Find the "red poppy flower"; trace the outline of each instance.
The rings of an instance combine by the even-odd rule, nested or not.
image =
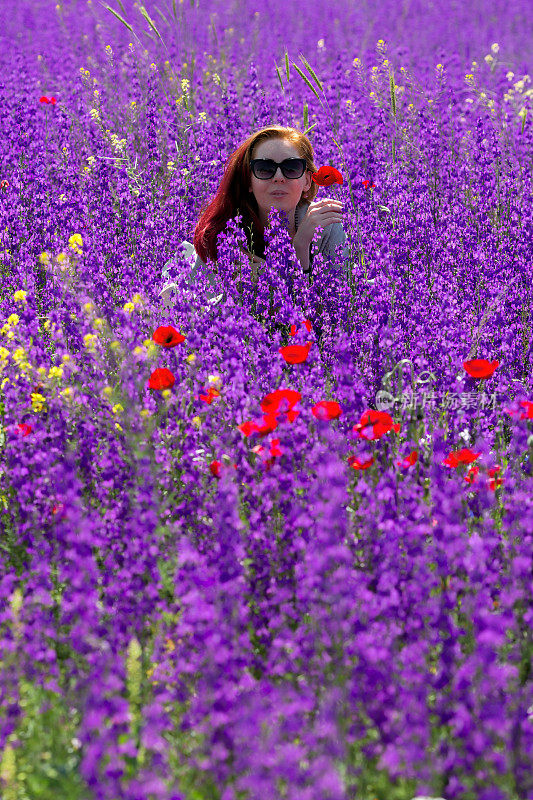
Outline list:
[[[375,186],[374,184],[370,185],[370,181],[368,180],[362,180],[362,183],[365,189],[367,189],[370,187],[371,189],[375,188]]]
[[[355,470],[365,470],[369,468],[374,462],[374,458],[370,457],[367,459],[362,461],[358,458],[354,456],[350,456],[348,459],[348,463],[350,467],[351,467]]]
[[[526,410],[520,413],[520,419],[533,419],[533,401],[521,401],[520,406]]]
[[[503,479],[498,477],[497,477],[501,470],[500,465],[496,465],[488,470],[489,480],[489,486],[490,490],[495,491],[496,488],[503,484]]]
[[[214,477],[218,477],[220,476],[220,472],[221,462],[215,460],[210,463],[209,468],[209,469],[211,473]]]
[[[294,405],[301,399],[301,395],[297,390],[283,389],[278,389],[264,397],[261,403],[261,410],[267,414],[275,414],[292,411]],[[298,412],[293,412],[297,415]]]
[[[212,404],[213,399],[220,396],[220,392],[216,389],[214,387],[210,387],[207,392],[207,393],[199,395],[199,399],[207,403],[208,404]]]
[[[397,465],[403,469],[406,469],[414,465],[418,460],[418,453],[416,450],[412,450],[410,454],[403,459],[404,460],[397,461]]]
[[[292,364],[296,364],[305,362],[309,354],[312,342],[309,342],[305,345],[290,345],[280,348],[279,352],[287,363]]]
[[[485,379],[491,377],[499,365],[499,361],[490,362],[484,359],[475,359],[463,363],[463,367],[470,377],[478,379]]]
[[[271,441],[270,450],[270,456],[273,457],[278,457],[284,454],[280,447],[280,441],[279,439],[275,439]]]
[[[331,166],[322,166],[318,171],[312,174],[312,180],[320,186],[329,187],[335,183],[342,184],[343,180],[341,173],[335,168]]]
[[[307,319],[303,321],[303,325],[309,333],[312,331],[312,324],[309,319],[308,321]],[[295,336],[298,329],[296,325],[292,323],[290,330],[290,336]]]
[[[475,465],[474,465],[469,468],[469,469],[466,476],[465,475],[464,479],[467,483],[472,484],[475,480],[476,479],[478,474],[479,474],[479,466]]]
[[[364,412],[358,424],[354,425],[353,432],[367,440],[378,440],[392,429],[398,434],[401,429],[401,425],[394,423],[392,418],[388,412],[382,411],[378,411],[370,409]]]
[[[57,99],[56,98],[52,96],[53,97],[49,98],[49,102],[50,104],[55,105],[57,103]]]
[[[444,465],[456,468],[461,464],[465,464],[467,465],[473,463],[481,454],[480,452],[476,453],[466,447],[457,451],[452,451],[443,462]]]
[[[328,421],[339,417],[342,413],[342,409],[338,402],[334,401],[321,401],[312,408],[312,413],[318,420]]]
[[[254,433],[258,433],[261,437],[273,431],[278,426],[276,416],[272,414],[264,414],[261,422],[257,423],[253,421],[247,421],[239,425],[238,424],[238,429],[242,432],[245,437],[249,437]]]
[[[48,104],[50,102],[47,96],[41,96],[39,100],[40,103]]]
[[[26,423],[19,423],[17,427],[17,433],[24,438],[25,437],[30,434],[32,430],[32,426]]]
[[[173,387],[175,381],[175,377],[169,369],[165,368],[157,368],[150,376],[148,386],[148,388],[156,390],[162,390]]]
[[[166,348],[171,348],[185,341],[185,337],[181,334],[172,326],[159,326],[154,332],[152,338],[156,344],[160,345]]]

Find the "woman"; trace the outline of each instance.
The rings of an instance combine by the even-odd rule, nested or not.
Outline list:
[[[201,214],[194,233],[194,248],[186,241],[182,245],[194,266],[188,282],[192,283],[200,266],[205,266],[208,259],[217,264],[217,235],[225,229],[227,221],[240,213],[248,245],[246,255],[251,259],[252,279],[256,281],[264,261],[265,242],[264,233],[268,223],[269,210],[273,207],[285,213],[292,243],[304,273],[310,273],[312,265],[311,245],[316,229],[322,229],[317,251],[328,260],[335,261],[335,247],[344,244],[343,257],[347,258],[346,238],[342,225],[342,202],[329,198],[314,202],[318,189],[311,176],[316,170],[312,145],[307,137],[296,129],[279,126],[268,126],[256,132],[240,145],[228,160],[217,193]],[[160,293],[168,303],[174,284],[168,283]],[[209,302],[219,302],[224,296],[213,294]],[[169,263],[162,274],[168,273]],[[216,280],[211,273],[212,283]]]

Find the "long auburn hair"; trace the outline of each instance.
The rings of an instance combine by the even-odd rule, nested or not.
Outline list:
[[[194,234],[193,242],[196,252],[205,263],[209,257],[215,263],[217,259],[217,238],[219,233],[224,230],[229,219],[240,213],[250,252],[262,257],[265,249],[264,228],[260,220],[258,205],[254,195],[248,191],[251,178],[250,161],[254,148],[264,141],[271,139],[283,139],[295,145],[300,157],[305,159],[308,171],[316,172],[313,149],[308,137],[294,128],[271,125],[258,130],[242,143],[227,160],[223,176],[214,198],[202,209]],[[317,195],[318,185],[313,182],[307,192],[302,192],[302,199],[310,203]]]

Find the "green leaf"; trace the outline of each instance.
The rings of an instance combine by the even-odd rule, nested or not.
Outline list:
[[[302,54],[300,54],[300,58],[303,62],[306,67],[320,90],[323,91],[323,86],[316,74],[308,62]]]
[[[292,61],[293,66],[301,77],[317,98],[320,102],[321,98],[315,88],[307,77],[299,67]]]
[[[163,40],[155,24],[151,18],[148,14],[144,6],[139,6],[139,10],[142,15],[152,30],[153,30],[163,44]]]
[[[104,4],[104,8],[114,15],[117,19],[123,23],[132,33],[134,32],[132,26],[124,20],[124,19],[120,14],[110,7]]]

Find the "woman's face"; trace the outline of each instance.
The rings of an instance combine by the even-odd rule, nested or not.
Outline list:
[[[271,207],[287,212],[294,211],[301,198],[302,194],[310,188],[312,180],[310,171],[306,169],[300,179],[286,179],[279,166],[272,179],[262,180],[258,179],[252,174],[249,188],[256,198],[261,216],[266,220]],[[279,163],[288,158],[302,158],[295,145],[281,138],[263,141],[253,149],[251,157],[255,159],[267,158]]]

